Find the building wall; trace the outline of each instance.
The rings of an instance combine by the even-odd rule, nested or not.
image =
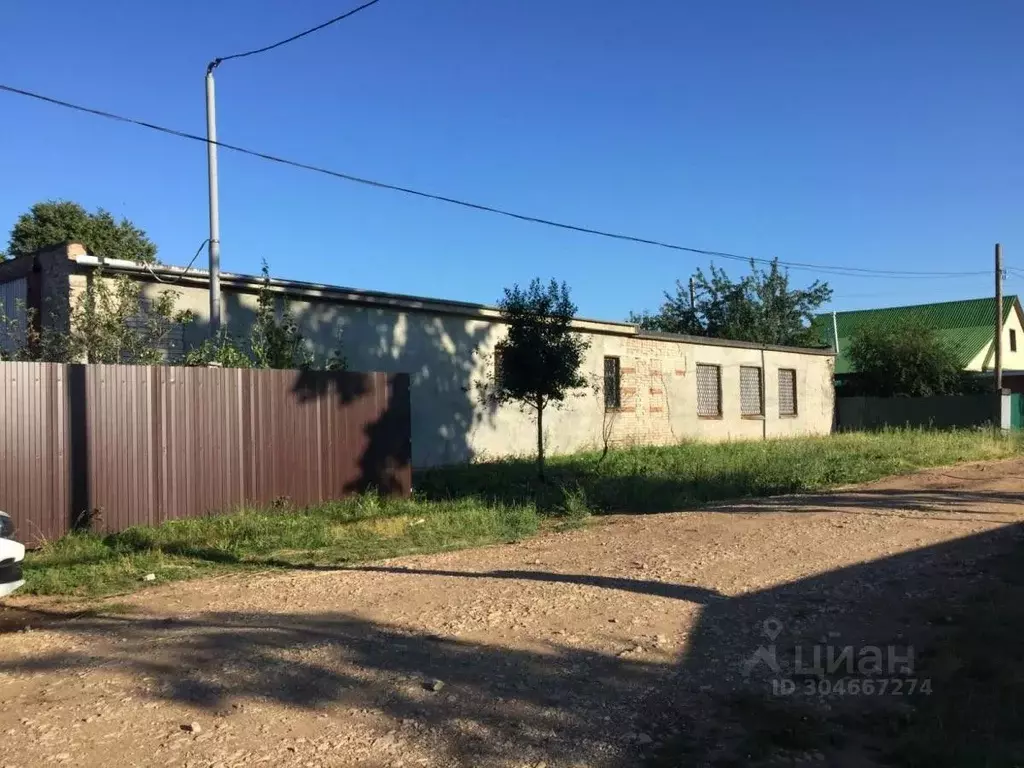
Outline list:
[[[833,421],[833,356],[638,337],[630,325],[583,321],[580,325],[591,344],[583,368],[591,386],[545,412],[545,444],[550,454],[583,449],[645,444],[668,444],[686,440],[754,439],[830,433]],[[534,415],[513,406],[491,407],[482,401],[493,370],[493,347],[506,331],[494,311],[481,312],[442,304],[420,309],[290,297],[287,301],[314,355],[320,362],[340,346],[351,370],[411,374],[413,464],[419,467],[535,453],[536,437]],[[208,292],[205,285],[184,281],[171,285],[146,280],[143,292],[148,299],[167,289],[177,293],[177,309],[191,309],[197,320],[184,331],[183,345],[186,350],[208,336]],[[44,265],[43,301],[56,296],[48,313],[72,306],[87,284],[91,269],[68,264],[68,253]],[[258,307],[256,290],[225,287],[222,298],[225,329],[239,338],[247,339]],[[721,366],[722,414],[720,418],[697,417],[696,364],[709,363]],[[764,417],[747,419],[740,415],[740,365],[759,367],[764,363]],[[605,355],[620,358],[621,408],[606,412],[602,390]],[[778,368],[796,370],[798,414],[781,418],[778,412]]]
[[[1003,325],[1002,338],[1002,365],[1004,369],[1013,370],[1024,370],[1024,327],[1017,312],[1012,310]],[[965,370],[973,371],[994,370],[994,346],[990,341],[980,353],[971,362]],[[1016,336],[1016,351],[1012,350],[1010,336],[1012,330]]]
[[[545,443],[549,453],[562,453],[607,445],[668,444],[690,439],[708,440],[753,439],[829,433],[833,422],[832,356],[638,338],[630,326],[609,324],[610,331],[585,333],[591,343],[583,369],[592,386],[545,412]],[[493,346],[506,333],[503,323],[490,319],[329,302],[312,303],[293,299],[288,304],[319,361],[340,346],[352,371],[408,372],[411,376],[413,462],[416,467],[535,453],[536,437],[534,415],[509,405],[494,409],[481,402],[493,369]],[[696,415],[696,363],[721,365],[723,417],[709,420]],[[256,312],[256,293],[225,290],[222,298],[225,328],[238,337],[246,338]],[[740,414],[740,365],[761,366],[763,353],[765,417],[744,419]],[[176,286],[179,309],[191,309],[200,320],[186,331],[186,347],[207,335],[208,294],[205,288]],[[778,416],[778,372],[780,366],[797,370],[798,414],[794,417]],[[621,408],[605,411],[602,387],[605,356],[620,357]],[[166,286],[147,284],[146,293],[166,290]]]

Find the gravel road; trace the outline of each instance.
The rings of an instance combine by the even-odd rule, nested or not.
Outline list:
[[[708,765],[743,741],[725,709],[747,692],[764,692],[765,677],[744,667],[777,624],[780,645],[832,638],[851,643],[906,641],[917,622],[908,605],[957,593],[979,577],[979,563],[1013,545],[1024,510],[1024,460],[939,469],[819,496],[788,497],[671,514],[602,518],[583,530],[547,535],[520,544],[392,560],[362,567],[305,569],[257,576],[233,576],[155,587],[126,598],[70,609],[22,596],[0,612],[0,766],[435,766],[633,766],[674,749],[665,764]],[[846,746],[843,755],[811,753],[798,758],[811,765],[872,764]]]

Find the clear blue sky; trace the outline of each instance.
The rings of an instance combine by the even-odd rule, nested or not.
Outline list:
[[[1008,265],[1024,269],[1024,5],[1016,0],[720,1],[648,0],[382,0],[377,5],[321,33],[267,55],[225,63],[217,72],[220,139],[316,164],[511,209],[698,247],[793,260],[889,269],[932,270],[988,269],[994,241],[1002,240]],[[659,303],[661,291],[708,259],[542,228],[376,190],[221,152],[222,264],[230,271],[255,272],[264,256],[278,277],[492,303],[505,285],[543,275],[566,279],[585,316],[613,319]],[[359,0],[285,3],[274,0],[155,3],[8,0],[0,5],[0,82],[203,134],[203,75],[207,60],[274,41],[357,5]],[[38,199],[68,198],[130,218],[156,241],[162,260],[183,265],[207,234],[205,149],[201,145],[70,112],[0,92],[0,230]],[[987,276],[950,280],[901,280],[831,277],[838,309],[988,295],[993,281]],[[1024,280],[1010,276],[1006,290],[1024,292]],[[795,281],[813,280],[813,273],[793,272]]]

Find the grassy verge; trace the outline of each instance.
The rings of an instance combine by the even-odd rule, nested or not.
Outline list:
[[[896,431],[780,441],[650,447],[552,458],[548,483],[538,495],[532,460],[513,460],[418,472],[414,500],[390,500],[367,496],[296,510],[250,510],[231,515],[176,521],[156,527],[139,527],[109,536],[75,534],[47,546],[27,558],[25,593],[45,595],[102,596],[131,590],[143,585],[233,570],[317,564],[345,564],[411,553],[430,552],[516,540],[534,534],[545,518],[537,509],[558,512],[563,523],[582,520],[590,511],[645,512],[680,510],[711,501],[805,491],[870,480],[919,468],[972,460],[1004,458],[1021,453],[1022,441],[985,432]],[[147,574],[155,574],[155,582],[143,581]]]
[[[470,500],[427,502],[384,499],[370,495],[297,510],[250,510],[231,515],[175,521],[154,527],[138,527],[103,537],[91,534],[71,534],[27,556],[25,593],[44,595],[103,596],[135,589],[143,585],[233,570],[298,566],[313,564],[344,564],[420,552],[431,552],[520,539],[537,531],[540,520],[533,507],[486,505]],[[147,573],[156,576],[153,582],[144,581]]]
[[[873,433],[845,433],[825,437],[715,444],[693,443],[662,447],[642,447],[551,458],[548,473],[551,487],[575,489],[594,511],[636,513],[673,511],[715,501],[811,491],[847,484],[865,482],[926,467],[948,465],[966,461],[1007,458],[1024,452],[1024,440],[1016,436],[1004,436],[985,430],[943,432],[916,430],[896,430]],[[538,490],[532,458],[435,469],[419,473],[414,482],[418,496],[434,500],[470,497],[506,504],[531,503]]]

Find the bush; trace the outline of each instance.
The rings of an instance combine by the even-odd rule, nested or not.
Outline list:
[[[885,397],[921,397],[939,395],[961,394],[973,388],[963,372],[955,351],[938,336],[935,329],[917,320],[910,320],[897,327],[869,325],[857,330],[853,336],[847,354],[851,360],[855,374],[843,389],[843,394]]]

